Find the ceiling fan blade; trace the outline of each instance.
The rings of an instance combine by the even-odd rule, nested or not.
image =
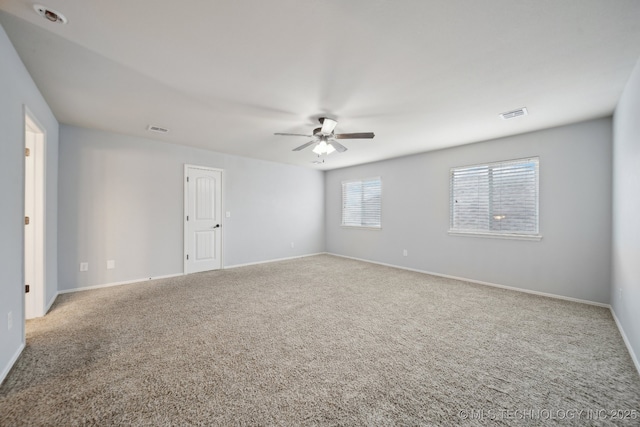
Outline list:
[[[301,136],[308,137],[312,137],[312,135],[301,134],[287,133],[274,133],[274,135],[294,136]]]
[[[337,142],[338,141],[331,139],[328,143],[332,145],[338,152],[343,152],[347,151],[347,148],[341,144]]]
[[[375,134],[372,132],[365,132],[363,133],[350,133],[336,134],[333,136],[337,139],[369,139],[374,138]]]
[[[293,149],[292,151],[299,151],[304,149],[308,147],[313,144],[315,144],[318,142],[316,141],[309,141],[309,142],[302,145],[298,147]]]
[[[321,133],[325,135],[331,135],[337,124],[337,121],[334,120],[329,118],[320,118],[320,122],[322,123]]]

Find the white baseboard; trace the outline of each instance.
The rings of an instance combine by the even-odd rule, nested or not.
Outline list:
[[[44,315],[46,315],[49,311],[54,302],[59,294],[57,291],[56,293],[47,304],[44,311]]]
[[[640,363],[627,337],[625,332],[614,311],[613,307],[610,307],[611,313],[614,319],[616,324],[625,344],[634,364],[637,371],[640,376]]]
[[[283,261],[314,256],[319,255],[326,254],[326,252],[318,252],[320,253],[315,253],[295,256],[268,260],[248,263],[238,264],[228,266],[224,266],[224,269],[231,269],[235,268],[248,266],[269,263]]]
[[[542,296],[552,298],[559,299],[586,304],[598,306],[606,308],[610,308],[610,305],[602,303],[570,297],[549,293],[542,292],[487,282],[461,277],[438,273],[406,267],[364,259],[353,257],[332,253],[327,253],[330,255],[381,265],[415,272],[427,274],[435,276],[457,280],[483,285],[509,290]]]
[[[3,369],[2,373],[0,373],[0,385],[1,385],[20,356],[25,347],[25,342],[22,342],[16,352],[10,360],[7,366]]]
[[[165,279],[184,275],[184,273],[177,273],[168,275],[149,277],[131,280],[94,285],[71,289],[59,290],[56,296],[60,294],[70,293],[74,292],[104,288],[129,284],[143,282],[153,280]],[[228,266],[222,267],[225,269],[229,269],[246,266],[260,264],[275,262],[294,259],[323,254],[324,253],[312,253],[314,254],[309,254],[283,258],[255,262]],[[49,303],[52,304],[53,300]]]
[[[57,294],[62,294],[75,292],[82,291],[98,289],[129,284],[142,282],[163,279],[181,276],[185,275],[182,273],[178,273],[174,274],[167,275],[150,277],[125,281],[108,283],[83,287],[71,289],[59,290]]]
[[[640,376],[640,362],[633,349],[622,326],[617,317],[611,305],[597,302],[558,295],[514,287],[475,280],[471,279],[436,273],[385,263],[331,253],[327,254],[339,257],[361,261],[400,269],[421,273],[473,283],[526,293],[575,302],[602,307],[609,308],[631,358],[638,373]]]

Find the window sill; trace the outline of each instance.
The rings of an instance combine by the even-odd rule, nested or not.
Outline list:
[[[541,241],[543,235],[533,235],[511,234],[486,233],[478,232],[447,231],[450,236],[470,237],[491,238],[513,240]]]
[[[350,229],[354,229],[373,230],[381,230],[382,228],[383,227],[378,227],[360,226],[342,225],[341,224],[341,228]]]

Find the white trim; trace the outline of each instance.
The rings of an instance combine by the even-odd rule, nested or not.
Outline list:
[[[618,319],[612,306],[606,304],[564,296],[502,285],[442,274],[390,264],[353,257],[327,252],[319,252],[310,254],[255,262],[225,266],[224,269],[229,269],[269,263],[302,258],[324,254],[349,259],[426,274],[494,287],[526,293],[557,299],[564,300],[607,308],[609,308],[613,318],[629,353],[636,369],[640,376],[640,363]],[[59,294],[70,293],[74,292],[128,284],[152,280],[156,280],[180,276],[184,274],[173,274],[171,275],[159,276],[150,278],[99,285],[75,289],[59,291],[50,301],[47,308],[47,312]],[[0,385],[26,345],[22,343],[20,348],[7,367],[0,376]]]
[[[12,368],[20,356],[25,347],[25,342],[22,342],[21,344],[5,368],[0,375],[0,386],[6,378]]]
[[[46,179],[46,167],[47,133],[46,129],[27,105],[23,104],[25,148],[26,146],[26,127],[32,128],[36,137],[33,143],[33,165],[34,169],[33,182],[34,199],[33,214],[34,219],[33,223],[35,240],[34,253],[34,275],[32,284],[34,303],[33,318],[42,317],[46,314],[45,303],[47,285],[46,280],[46,218],[47,214],[46,203],[47,184]],[[22,190],[26,193],[26,187]],[[25,321],[26,319],[26,307],[25,309]]]
[[[382,230],[382,227],[366,226],[346,225],[341,225],[342,228],[349,229],[358,229],[371,230],[375,230],[377,231]]]
[[[56,293],[46,305],[44,315],[46,315],[49,311],[56,299],[59,294],[59,292],[56,292]]]
[[[377,175],[379,176],[373,176],[364,178],[360,178],[348,179],[341,181],[341,184],[357,182],[369,181],[376,180],[380,180],[381,182],[381,175]]]
[[[188,212],[188,184],[187,180],[188,178],[187,173],[189,165],[185,164],[183,170],[183,222],[183,274],[187,274],[187,261],[186,257],[188,252],[188,248],[187,229],[186,219]]]
[[[242,267],[269,263],[289,260],[302,258],[319,255],[328,254],[325,252],[320,252],[316,253],[295,256],[268,260],[253,262],[226,266],[223,268],[229,269]]]
[[[129,284],[176,277],[186,275],[183,273],[176,273],[167,275],[144,278],[110,283],[95,285],[72,289],[61,290],[60,289],[56,295],[76,292],[81,291],[98,289]],[[318,255],[326,254],[326,252],[318,252],[320,253],[315,253],[290,257],[267,260],[222,267],[225,269],[236,268],[246,266],[268,263],[288,260],[313,256]],[[50,304],[55,300],[54,296]]]
[[[188,178],[187,173],[189,165],[185,164],[183,170],[183,229],[183,274],[187,274],[187,260],[186,258],[188,251],[187,227],[186,220],[188,212],[188,184],[187,180]]]
[[[150,277],[124,281],[88,286],[79,288],[60,290],[59,289],[58,294],[63,294],[76,292],[81,291],[91,290],[110,287],[143,282],[176,277],[185,275],[182,273],[173,274],[167,275]]]
[[[611,305],[602,303],[565,296],[526,289],[492,283],[461,277],[438,273],[390,264],[353,257],[331,253],[327,253],[327,254],[350,259],[401,269],[446,278],[457,280],[504,289],[542,296],[551,298],[564,300],[591,305],[607,308]]]
[[[450,167],[449,171],[451,173],[458,169],[467,168],[490,166],[500,165],[506,163],[513,163],[526,162],[540,159],[540,155],[531,155],[533,156],[528,156],[511,159],[496,161],[484,162],[471,164],[467,164],[458,166]]]
[[[450,236],[469,237],[495,238],[499,239],[522,240],[535,241],[539,241],[542,239],[542,235],[509,234],[490,233],[476,232],[469,232],[453,230],[449,230],[448,233]]]
[[[187,223],[186,218],[188,214],[188,183],[187,181],[189,168],[199,169],[209,171],[215,171],[220,172],[220,213],[220,221],[221,225],[220,232],[220,269],[224,269],[224,236],[225,230],[224,197],[224,169],[184,163],[183,192],[183,262],[183,274],[188,274],[187,269],[187,258],[188,246]]]
[[[614,309],[610,306],[609,308],[620,333],[633,362],[638,373],[640,376],[640,363],[628,339],[624,330],[615,313]]]

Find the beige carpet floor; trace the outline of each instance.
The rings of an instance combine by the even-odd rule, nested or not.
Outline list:
[[[0,426],[45,425],[449,425],[640,425],[640,413],[633,420],[632,411],[640,411],[640,379],[608,309],[472,284],[325,255],[61,295],[46,317],[27,322],[27,347],[0,389]]]

